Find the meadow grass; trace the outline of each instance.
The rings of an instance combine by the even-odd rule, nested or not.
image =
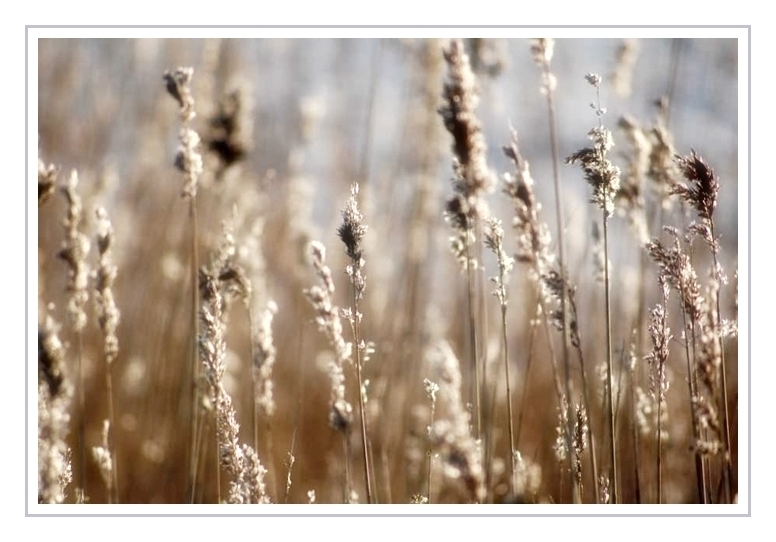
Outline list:
[[[79,54],[64,58],[57,39],[40,45],[38,260],[38,502],[46,503],[730,503],[738,494],[737,226],[719,212],[736,206],[717,171],[734,172],[727,159],[673,133],[679,103],[671,91],[648,97],[633,86],[640,42],[625,39],[611,59],[611,75],[579,74],[586,95],[568,96],[556,68],[570,42],[550,40],[429,40],[377,41],[367,82],[355,83],[336,62],[325,79],[335,88],[326,105],[275,80],[264,83],[241,51],[258,49],[264,69],[279,61],[292,71],[305,64],[295,41],[265,40],[256,47],[236,40],[93,42],[127,61],[134,110],[119,102],[110,73],[88,72],[82,63],[90,41],[66,44]],[[500,141],[484,128],[512,65],[506,51],[520,51],[534,68],[510,77],[524,83],[506,92],[535,94],[536,123],[500,117]],[[399,58],[402,78],[387,115],[382,67]],[[560,113],[571,98],[589,127],[570,133]],[[655,101],[651,116],[639,119],[626,109],[638,99]],[[341,61],[360,49],[328,39]],[[261,104],[285,100],[283,113]]]

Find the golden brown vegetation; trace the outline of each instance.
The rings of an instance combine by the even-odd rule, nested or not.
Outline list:
[[[635,73],[640,53],[685,55],[687,78],[731,55],[731,43],[713,40],[669,48],[663,40],[594,42],[612,66],[613,75],[555,72],[557,60],[582,41],[471,40],[322,40],[306,44],[291,40],[43,40],[39,42],[38,393],[39,503],[411,503],[733,503],[738,486],[736,133],[725,156],[703,134],[676,123],[693,99],[677,97],[683,73]],[[491,104],[505,100],[520,104],[511,120]],[[731,112],[701,111],[720,126],[725,126]],[[668,91],[638,88],[658,78]],[[563,122],[569,110],[579,110],[581,121]],[[305,81],[326,89],[315,97]],[[628,108],[648,111],[639,120]]]

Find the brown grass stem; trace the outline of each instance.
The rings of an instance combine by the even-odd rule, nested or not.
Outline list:
[[[725,502],[729,503],[732,502],[733,489],[732,484],[732,457],[730,431],[730,422],[727,380],[727,370],[723,334],[718,332],[719,337],[720,365],[721,386],[723,423],[724,453],[724,478]],[[715,296],[715,308],[717,315],[716,320],[719,326],[722,321],[719,291]],[[714,269],[716,270],[720,269],[716,250],[712,250]],[[712,240],[715,239],[714,226],[714,222],[709,220],[710,235]]]
[[[475,303],[475,281],[471,250],[471,244],[466,245],[466,267],[467,283],[466,287],[468,344],[470,364],[472,375],[472,402],[474,410],[474,433],[475,439],[482,440],[482,410],[480,365],[478,359],[478,336],[476,328]],[[471,232],[467,229],[467,237]]]
[[[554,96],[556,80],[551,70],[551,60],[553,55],[554,39],[540,39],[535,41],[532,50],[535,62],[541,67],[543,80],[542,91],[546,100],[549,126],[555,200],[558,258],[561,280],[564,285],[568,283],[567,278],[565,247],[563,197],[560,169],[560,157],[557,128],[556,110]],[[570,343],[570,333],[567,306],[567,294],[565,286],[561,295],[562,343],[565,395],[567,399],[566,425],[565,434],[567,450],[572,451],[572,435],[573,405],[571,399],[571,373],[569,349]],[[573,496],[575,504],[582,501],[576,478],[573,473],[572,456],[569,452],[568,457],[568,468]]]
[[[616,431],[614,394],[613,387],[614,382],[613,369],[611,333],[611,313],[610,290],[608,244],[608,220],[607,211],[603,209],[603,226],[605,269],[605,302],[606,336],[607,382],[609,397],[608,409],[609,419],[609,433],[611,464],[611,479],[613,500],[614,504],[620,503],[618,485],[619,478],[618,473],[616,442]]]
[[[78,396],[79,414],[78,431],[79,453],[79,467],[78,486],[77,490],[80,496],[77,498],[82,502],[86,502],[85,487],[86,489],[86,450],[87,450],[85,430],[86,407],[85,390],[85,386],[83,370],[83,337],[81,331],[78,330],[76,340],[76,352],[78,383]]]
[[[369,450],[367,432],[367,423],[365,409],[364,397],[365,391],[362,373],[361,339],[360,332],[360,318],[357,287],[353,285],[354,305],[354,311],[356,315],[356,321],[352,324],[352,328],[354,337],[356,358],[355,360],[358,390],[360,423],[363,452],[365,482],[367,495],[367,503],[373,504],[372,471],[369,455]]]
[[[615,198],[620,188],[620,170],[608,160],[607,155],[615,145],[610,131],[603,126],[602,117],[606,112],[601,105],[600,90],[602,79],[600,75],[591,73],[585,76],[586,81],[596,89],[596,101],[593,105],[598,121],[597,125],[587,134],[594,143],[593,147],[583,148],[566,159],[567,164],[579,163],[583,171],[586,180],[593,190],[592,202],[602,210],[604,257],[604,297],[606,332],[606,348],[608,396],[607,409],[609,430],[611,486],[613,504],[620,503],[618,469],[616,449],[616,411],[619,401],[615,402],[611,330],[610,275],[608,222],[615,209]]]
[[[368,432],[365,408],[365,397],[366,393],[365,382],[362,374],[364,359],[361,355],[366,352],[367,347],[361,336],[361,325],[362,315],[359,301],[363,298],[366,287],[366,280],[362,272],[365,262],[363,255],[362,239],[367,230],[367,226],[363,224],[363,216],[360,211],[357,198],[359,193],[359,185],[354,182],[345,208],[342,213],[343,223],[338,230],[338,234],[345,245],[350,262],[346,270],[352,286],[352,307],[344,312],[350,324],[354,339],[356,376],[358,389],[358,400],[361,438],[362,442],[365,482],[368,503],[373,504],[373,477],[369,451]]]

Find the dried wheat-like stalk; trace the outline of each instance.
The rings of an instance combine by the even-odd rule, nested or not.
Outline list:
[[[73,389],[66,373],[65,348],[58,336],[59,326],[47,314],[38,334],[38,499],[38,503],[63,503],[66,498],[66,488],[72,481],[71,451],[67,443],[67,439],[70,429],[70,407],[73,395]]]
[[[110,483],[107,484],[110,502],[118,502],[118,473],[115,456],[115,440],[113,436],[115,421],[112,371],[114,362],[119,352],[119,344],[116,332],[120,318],[120,312],[116,305],[113,290],[117,272],[112,260],[111,249],[113,242],[113,231],[111,223],[104,208],[100,207],[96,210],[97,226],[97,245],[99,257],[99,263],[96,273],[95,300],[97,307],[97,318],[104,337],[103,355],[105,363],[106,392],[108,400],[108,418],[105,425],[104,448],[111,454]]]
[[[250,446],[239,443],[239,430],[232,401],[223,384],[225,369],[226,345],[224,335],[224,306],[225,302],[222,291],[223,283],[230,279],[224,277],[225,269],[201,269],[200,278],[200,289],[203,303],[200,308],[201,334],[199,340],[199,352],[205,376],[215,405],[220,465],[232,476],[228,500],[231,504],[252,503],[270,503],[264,478],[267,472],[255,450]]]
[[[330,426],[342,434],[346,458],[350,457],[349,436],[353,421],[353,409],[351,403],[346,400],[344,365],[352,362],[352,345],[344,340],[339,308],[332,303],[335,289],[330,269],[325,263],[325,246],[319,242],[311,241],[309,248],[312,264],[320,282],[303,292],[315,310],[315,321],[318,327],[326,336],[335,351],[334,359],[329,363],[327,369],[331,384],[331,397],[329,419]],[[350,470],[349,461],[345,460],[345,499],[349,502],[351,493]]]
[[[486,213],[482,196],[494,190],[496,182],[487,165],[486,158],[486,146],[480,123],[476,115],[476,109],[479,99],[475,76],[472,72],[468,56],[464,50],[462,40],[451,40],[448,49],[443,52],[448,66],[448,77],[443,90],[444,105],[438,110],[447,129],[453,137],[453,154],[455,158],[455,168],[458,174],[453,186],[454,193],[447,203],[448,210],[459,225],[465,225]]]
[[[110,427],[110,422],[104,419],[103,425],[101,446],[91,447],[92,455],[100,472],[103,482],[107,488],[109,497],[109,501],[113,502],[113,496],[115,476],[115,457],[111,452],[111,448],[109,443]]]
[[[693,433],[693,441],[701,442],[701,430],[695,406],[699,396],[698,388],[697,363],[695,352],[698,338],[706,328],[707,302],[702,294],[697,275],[688,256],[681,248],[678,232],[672,228],[664,228],[674,239],[673,248],[666,248],[657,238],[647,243],[646,248],[653,260],[658,264],[660,277],[679,293],[687,338],[685,342],[685,356],[687,364],[689,393],[691,402]],[[696,453],[695,458],[698,495],[701,502],[707,503],[706,464],[700,453]]]
[[[536,198],[529,163],[520,152],[517,132],[512,128],[512,139],[509,145],[503,146],[503,152],[514,163],[514,174],[505,173],[503,191],[510,199],[515,215],[512,222],[516,233],[517,247],[515,257],[517,261],[528,264],[528,276],[535,284],[539,297],[539,306],[548,336],[550,324],[562,333],[565,325],[569,330],[569,341],[577,350],[581,368],[583,393],[586,407],[589,411],[589,393],[579,333],[576,306],[574,299],[574,288],[569,284],[565,284],[561,273],[556,269],[557,259],[551,248],[552,238],[547,224],[541,220],[541,205]],[[549,342],[556,394],[559,406],[567,403],[554,350]],[[597,466],[592,429],[588,433],[594,485],[597,479]],[[569,419],[566,413],[564,420]]]
[[[491,279],[496,287],[493,293],[499,300],[501,310],[502,328],[502,338],[503,360],[505,372],[507,412],[509,443],[510,471],[510,491],[515,494],[516,468],[515,464],[516,452],[514,434],[514,418],[512,408],[512,396],[510,372],[509,367],[510,363],[509,356],[507,328],[507,307],[508,303],[507,286],[508,277],[514,265],[514,259],[508,256],[503,246],[504,231],[500,220],[493,218],[488,220],[485,232],[485,244],[496,256],[500,273]],[[487,475],[490,476],[490,468],[487,468]],[[487,465],[491,463],[489,456]]]
[[[85,431],[85,385],[83,375],[83,331],[87,323],[86,306],[89,298],[88,285],[90,269],[86,259],[90,249],[89,238],[79,230],[84,217],[82,201],[77,192],[78,182],[78,173],[73,169],[67,183],[60,188],[67,201],[67,215],[64,222],[65,230],[65,239],[58,255],[66,263],[68,270],[68,279],[66,289],[68,300],[67,310],[70,324],[77,337],[77,360],[79,419],[78,431],[79,449],[78,491],[83,495],[85,487],[86,454]]]
[[[572,460],[573,471],[581,491],[583,486],[582,465],[582,456],[590,441],[589,436],[589,424],[587,411],[583,405],[576,404],[574,411],[575,413],[573,439]]]
[[[467,274],[467,292],[469,329],[470,361],[473,370],[472,395],[475,411],[475,433],[478,438],[482,438],[483,411],[482,392],[486,382],[486,375],[481,374],[480,350],[475,309],[477,296],[475,271],[477,262],[471,246],[479,247],[480,220],[489,213],[483,196],[495,189],[496,180],[487,167],[486,158],[486,146],[480,123],[475,112],[479,99],[475,77],[472,71],[469,58],[460,39],[453,39],[443,54],[448,67],[448,77],[443,90],[444,103],[439,112],[447,129],[453,137],[453,194],[445,203],[445,214],[456,234],[451,240],[453,250]]]
[[[439,385],[426,378],[424,381],[424,388],[429,399],[430,405],[429,425],[427,427],[427,433],[430,438],[435,419],[436,403],[437,399],[436,396],[440,389]],[[429,445],[429,448],[426,453],[428,460],[427,471],[427,496],[421,497],[426,504],[431,502],[431,484],[433,461],[433,452]]]
[[[444,466],[444,476],[450,480],[462,482],[471,502],[482,502],[486,496],[485,478],[479,441],[472,435],[470,427],[470,417],[464,405],[461,393],[461,375],[459,362],[449,345],[444,341],[431,347],[426,351],[425,360],[432,374],[432,381],[439,386],[436,411],[439,414],[431,427],[430,436],[433,447],[442,458]]]
[[[344,340],[339,310],[333,303],[332,297],[335,289],[330,269],[325,263],[325,246],[314,240],[310,245],[310,253],[312,260],[312,264],[321,283],[303,291],[316,312],[315,321],[321,331],[325,333],[335,351],[335,361],[329,368],[329,375],[332,380],[332,397],[329,421],[333,428],[345,432],[349,431],[352,421],[352,406],[345,399],[344,373],[343,368],[346,363],[352,363],[352,345]]]
[[[646,359],[650,368],[650,391],[656,406],[657,415],[656,441],[658,446],[656,456],[657,487],[658,503],[662,503],[662,439],[663,434],[662,421],[665,406],[665,395],[669,388],[669,384],[666,374],[666,364],[669,353],[669,346],[672,336],[666,320],[670,288],[661,275],[659,280],[663,297],[662,304],[656,305],[652,311],[649,326],[649,331],[653,346],[652,351],[646,355]]]
[[[726,501],[729,502],[732,497],[732,461],[730,449],[730,437],[726,369],[723,340],[724,334],[721,328],[721,311],[719,295],[720,284],[727,282],[718,259],[719,243],[715,235],[713,214],[717,206],[718,193],[720,188],[719,182],[712,168],[693,149],[690,155],[676,157],[676,162],[685,179],[690,182],[690,186],[680,183],[674,184],[671,191],[696,210],[700,219],[700,223],[691,225],[689,230],[701,236],[708,246],[713,258],[713,267],[710,287],[711,289],[708,299],[712,300],[707,315],[707,326],[701,335],[701,355],[699,366],[703,374],[709,375],[706,380],[708,388],[714,396],[718,395],[723,417],[722,424],[722,436],[725,449],[724,462]],[[717,385],[717,379],[721,379],[721,385]]]
[[[273,369],[277,354],[273,339],[272,326],[273,319],[278,310],[277,304],[273,301],[269,301],[264,310],[260,313],[257,324],[253,332],[253,337],[252,341],[254,345],[253,366],[254,383],[255,387],[254,398],[256,404],[266,418],[272,417],[276,409],[273,391],[274,386],[272,377]]]
[[[555,39],[547,38],[532,39],[531,50],[534,62],[541,70],[542,81],[540,87],[540,91],[545,97],[547,105],[552,156],[554,186],[555,192],[556,221],[558,244],[558,254],[561,282],[568,284],[567,276],[563,222],[564,218],[562,187],[560,169],[560,161],[555,102],[554,98],[557,80],[551,69],[551,64],[554,53]],[[565,434],[567,449],[572,447],[573,429],[570,424],[573,417],[570,398],[571,394],[570,339],[570,328],[568,317],[567,297],[564,289],[561,294],[560,303],[563,340],[562,344],[563,348],[564,390],[567,408],[566,418],[567,424]],[[572,463],[568,463],[574,502],[581,502],[581,497],[576,480],[572,473]]]
[[[191,128],[191,123],[196,116],[191,86],[193,67],[180,67],[172,72],[166,71],[163,77],[168,93],[178,102],[181,125],[179,132],[180,144],[175,157],[175,165],[184,175],[184,187],[181,195],[189,201],[189,215],[191,223],[190,234],[190,270],[192,313],[192,335],[194,343],[190,368],[191,374],[191,416],[189,463],[189,486],[190,502],[194,502],[196,491],[199,451],[198,445],[202,422],[199,418],[199,365],[197,357],[199,330],[199,301],[197,290],[199,262],[198,253],[198,233],[196,199],[199,179],[203,172],[203,160],[199,151],[200,139],[198,133]]]
[[[362,239],[367,230],[367,226],[363,223],[363,216],[358,207],[357,197],[359,190],[359,184],[354,184],[351,188],[351,194],[342,213],[343,223],[338,230],[338,235],[345,245],[347,254],[351,263],[347,266],[346,271],[352,286],[353,298],[353,306],[343,312],[350,325],[354,339],[356,359],[355,359],[357,383],[359,390],[359,411],[365,471],[365,483],[368,503],[373,503],[372,470],[370,466],[368,432],[365,410],[365,404],[366,388],[363,376],[363,363],[362,354],[366,349],[366,345],[361,336],[361,321],[363,316],[359,309],[359,302],[363,297],[366,287],[366,279],[362,272],[365,262],[363,255]]]
[[[611,333],[610,284],[610,271],[608,251],[608,220],[615,210],[615,197],[620,188],[620,170],[610,162],[607,156],[614,144],[611,132],[604,127],[601,119],[605,112],[601,105],[600,95],[601,77],[596,74],[588,74],[585,79],[596,89],[597,99],[595,106],[598,123],[588,134],[594,144],[592,148],[588,147],[576,152],[566,159],[567,164],[579,163],[583,171],[586,180],[593,190],[592,201],[602,210],[604,256],[605,308],[606,319],[607,385],[609,393],[608,402],[612,497],[615,504],[620,503],[618,483],[619,485],[616,445],[614,382]]]
[[[187,67],[179,67],[174,72],[166,71],[164,77],[167,91],[178,102],[181,127],[179,134],[180,145],[175,158],[175,166],[185,174],[185,182],[182,194],[186,197],[193,200],[197,196],[198,182],[203,170],[202,156],[199,151],[199,147],[201,140],[197,132],[191,128],[191,123],[196,116],[194,108],[194,100],[191,89],[191,83],[193,75],[193,68]]]
[[[90,269],[86,260],[90,249],[90,243],[88,237],[80,231],[81,226],[84,218],[82,201],[77,192],[79,181],[77,172],[73,170],[66,184],[62,186],[61,190],[67,201],[67,216],[64,222],[66,236],[58,256],[67,263],[68,271],[67,291],[68,299],[67,310],[73,330],[80,334],[87,324],[86,306],[89,298],[88,289],[88,284]]]

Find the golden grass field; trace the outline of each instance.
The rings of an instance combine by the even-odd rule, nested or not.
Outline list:
[[[45,503],[692,503],[733,503],[738,493],[738,43],[722,39],[482,39],[43,39],[38,42],[38,502]]]

